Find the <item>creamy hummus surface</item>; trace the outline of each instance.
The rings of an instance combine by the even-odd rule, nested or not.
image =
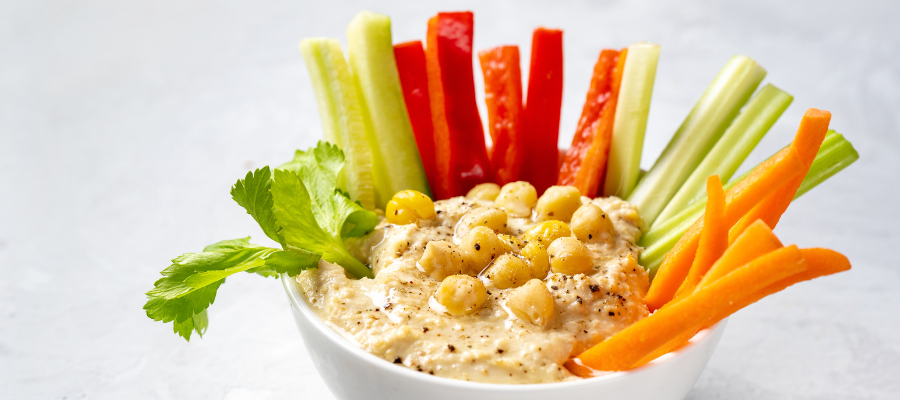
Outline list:
[[[442,281],[426,273],[419,263],[429,242],[439,240],[458,245],[472,223],[463,217],[483,208],[500,209],[490,200],[458,197],[434,203],[435,217],[404,225],[390,224],[383,218],[372,234],[350,245],[352,252],[373,268],[375,278],[358,280],[347,277],[340,266],[321,261],[318,269],[306,271],[297,277],[300,287],[325,323],[369,353],[416,371],[461,380],[497,383],[540,383],[580,379],[567,371],[563,365],[568,359],[648,315],[643,299],[649,286],[648,273],[636,264],[639,249],[635,243],[640,233],[640,219],[634,206],[616,197],[591,199],[582,196],[574,201],[599,206],[611,222],[611,234],[600,240],[584,240],[592,265],[583,273],[569,274],[553,271],[531,285],[544,285],[552,301],[552,313],[542,324],[521,318],[511,311],[508,301],[518,287],[499,288],[484,269],[468,273],[484,283],[488,296],[479,310],[466,315],[452,315],[434,298]],[[530,216],[519,218],[509,214],[505,225],[496,232],[522,239],[535,224],[534,218],[542,219],[535,210]]]

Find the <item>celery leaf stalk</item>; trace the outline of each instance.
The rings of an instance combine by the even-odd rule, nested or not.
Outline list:
[[[753,60],[744,56],[735,56],[730,60],[713,81],[682,124],[656,162],[627,199],[637,206],[644,222],[651,226],[666,205],[715,144],[763,79],[767,72]]]
[[[645,249],[641,252],[639,263],[650,271],[652,277],[663,260],[667,252],[671,250],[684,233],[697,220],[702,217],[707,199],[703,197],[692,204],[673,217],[654,227],[641,238],[638,244]],[[794,200],[850,165],[858,159],[859,155],[850,142],[845,139],[842,135],[833,131],[829,131],[824,140],[810,168],[794,198]],[[750,174],[748,172],[731,180],[725,187],[726,191]]]
[[[382,209],[395,193],[402,190],[411,189],[430,195],[428,183],[404,100],[393,49],[390,18],[384,15],[363,11],[352,20],[347,30],[349,63],[352,69],[353,81],[359,97],[368,143],[372,151],[376,205]]]
[[[667,220],[692,203],[705,197],[705,186],[707,178],[712,175],[718,175],[722,181],[728,182],[741,164],[787,108],[793,100],[792,96],[769,83],[759,91],[744,108],[703,160],[691,174],[655,220],[655,225]]]
[[[352,199],[358,200],[365,208],[371,210],[375,208],[375,191],[373,185],[373,161],[372,152],[367,141],[365,127],[359,100],[348,66],[338,41],[334,39],[315,38],[303,40],[299,46],[310,76],[317,101],[325,140],[337,145],[345,154],[346,164],[341,176],[342,188],[348,192]]]
[[[646,43],[637,43],[628,47],[626,58],[614,121],[613,131],[603,192],[605,196],[627,197],[637,182],[640,172],[640,162],[652,94],[660,50],[660,45]]]

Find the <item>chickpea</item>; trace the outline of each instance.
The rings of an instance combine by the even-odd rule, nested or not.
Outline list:
[[[460,316],[474,313],[482,308],[487,298],[486,288],[482,282],[476,278],[466,275],[451,275],[444,279],[434,296],[437,301],[446,308],[448,313],[455,316]]]
[[[413,223],[420,219],[430,219],[434,218],[436,214],[433,201],[426,195],[420,192],[413,190],[405,190],[397,192],[387,204],[385,212],[386,219],[391,223],[401,225]]]
[[[550,270],[549,257],[547,252],[541,244],[537,242],[530,242],[521,250],[521,254],[529,263],[532,270],[532,276],[537,279],[542,279],[546,278]]]
[[[530,217],[532,208],[537,200],[537,194],[535,189],[530,183],[521,181],[504,184],[495,200],[495,205],[501,208],[514,217]]]
[[[526,243],[536,242],[546,247],[550,245],[555,240],[562,237],[567,237],[571,236],[571,231],[567,224],[563,222],[554,220],[540,222],[534,226],[525,233],[523,238]]]
[[[527,281],[532,278],[532,271],[530,267],[521,256],[507,253],[502,255],[498,258],[485,270],[484,275],[494,283],[499,289],[504,289],[521,286]]]
[[[550,264],[552,272],[574,275],[580,273],[585,273],[591,270],[593,266],[593,262],[588,249],[577,239],[569,237],[563,237],[552,242],[548,249],[548,253],[550,258]]]
[[[481,271],[491,263],[495,259],[506,252],[506,247],[493,231],[486,227],[480,226],[472,229],[467,235],[463,237],[458,247],[465,252],[470,261],[470,265],[472,273],[477,273]]]
[[[483,183],[477,185],[470,190],[466,195],[466,197],[471,199],[493,201],[496,199],[500,192],[500,186],[494,183]]]
[[[496,233],[505,232],[508,219],[507,213],[500,209],[491,207],[481,207],[472,210],[467,213],[460,219],[455,228],[455,236],[458,238],[465,236],[473,227],[480,226],[488,227]]]
[[[554,300],[550,292],[541,280],[536,279],[532,279],[522,286],[516,289],[509,294],[507,301],[507,307],[519,318],[538,326],[546,326],[552,321],[555,309]]]
[[[576,210],[581,206],[581,195],[578,189],[572,186],[550,186],[544,193],[537,202],[535,209],[536,214],[535,221],[557,220],[562,221],[568,221]]]
[[[498,235],[498,237],[504,244],[507,252],[519,253],[524,246],[524,244],[521,240],[514,236],[503,234]]]
[[[432,278],[436,280],[441,280],[451,275],[464,274],[470,271],[469,260],[466,254],[456,246],[451,243],[444,241],[432,241],[427,244],[422,257],[418,261],[416,265]]]
[[[598,206],[592,203],[588,203],[581,206],[572,216],[570,225],[573,232],[578,239],[587,242],[596,242],[608,239],[615,235],[615,231],[611,220],[607,214]]]

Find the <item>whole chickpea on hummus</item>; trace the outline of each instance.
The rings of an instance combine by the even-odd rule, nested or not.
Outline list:
[[[412,191],[400,192],[393,198],[374,232],[349,246],[354,255],[372,267],[375,279],[348,279],[343,268],[322,260],[318,269],[304,271],[296,279],[325,323],[365,350],[385,360],[425,373],[462,380],[498,383],[540,383],[579,379],[562,366],[568,359],[650,314],[642,299],[649,287],[648,273],[637,265],[640,220],[635,206],[615,197],[589,199],[570,186],[552,186],[538,199],[534,187],[524,182],[513,182],[501,188],[494,184],[477,185],[467,196],[434,202],[425,195]]]

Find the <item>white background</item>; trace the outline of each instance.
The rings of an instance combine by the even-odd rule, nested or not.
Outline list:
[[[599,49],[645,40],[662,44],[643,162],[647,168],[719,69],[736,53],[751,56],[769,71],[766,80],[795,95],[795,101],[744,166],[752,165],[787,144],[807,106],[833,111],[832,127],[852,141],[862,157],[856,164],[796,202],[776,230],[785,243],[835,248],[851,257],[853,271],[802,284],[745,309],[732,318],[720,347],[688,399],[889,399],[900,393],[900,268],[897,264],[900,150],[900,51],[899,3],[754,1],[743,4],[710,1],[676,5],[648,1],[558,2],[415,2],[410,4],[199,1],[58,1],[4,0],[0,8],[0,399],[328,399],[332,397],[309,362],[279,282],[246,275],[228,278],[211,310],[209,334],[188,344],[172,333],[170,326],[148,320],[141,308],[147,291],[171,258],[222,239],[264,235],[228,194],[231,185],[249,169],[287,161],[295,148],[311,147],[322,135],[313,95],[297,45],[304,36],[344,37],[345,26],[356,12],[365,8],[393,16],[395,42],[424,38],[427,18],[438,10],[475,9],[477,49],[515,42],[527,56],[532,28],[542,25],[565,29],[565,95],[560,144],[570,142]]]

